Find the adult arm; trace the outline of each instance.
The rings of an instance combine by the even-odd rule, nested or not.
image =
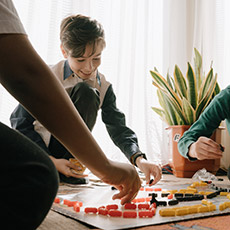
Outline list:
[[[48,67],[42,60],[33,48],[26,35],[14,34],[2,34],[0,37],[0,80],[3,86],[37,119],[76,157],[97,176],[105,182],[113,185],[118,188],[120,192],[113,197],[116,198],[122,198],[121,204],[130,201],[137,193],[140,186],[140,180],[135,170],[131,165],[118,163],[108,160],[94,139],[78,113],[64,89]]]
[[[229,104],[230,98],[230,86],[223,90],[213,99],[209,105],[205,110],[200,116],[198,120],[192,125],[188,131],[186,131],[178,143],[178,148],[181,155],[188,159],[193,160],[213,159],[220,158],[222,155],[219,144],[212,140],[210,138],[212,134],[219,126],[221,121],[226,119],[229,120],[230,116],[230,108]]]

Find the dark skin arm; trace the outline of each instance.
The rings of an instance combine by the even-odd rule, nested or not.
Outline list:
[[[113,198],[121,198],[121,204],[128,202],[135,197],[140,187],[141,183],[137,173],[133,166],[129,164],[114,162],[108,159],[102,151],[94,139],[78,113],[64,89],[48,67],[42,60],[33,48],[28,39],[27,36],[18,34],[2,34],[0,37],[0,82],[9,92],[13,96],[37,119],[78,159],[97,176],[105,182],[114,186],[120,190]]]

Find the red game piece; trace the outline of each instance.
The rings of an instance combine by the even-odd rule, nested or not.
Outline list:
[[[138,215],[139,215],[140,218],[148,217],[147,218],[153,217],[154,213],[152,211],[148,211],[147,210],[143,211],[139,211]]]
[[[66,199],[64,199],[63,202],[64,205],[68,205],[70,201]]]
[[[77,202],[76,202],[73,207],[73,208],[76,212],[80,212],[80,204]]]
[[[133,203],[127,203],[124,205],[124,209],[136,209],[137,205]]]
[[[99,207],[98,210],[98,214],[105,215],[109,214],[108,213],[108,210],[103,206],[101,207]]]
[[[150,212],[152,212],[153,216],[156,214],[156,210],[157,209],[154,208],[150,209]]]
[[[136,202],[139,203],[145,202],[145,198],[136,198]]]
[[[92,213],[96,214],[98,210],[96,209],[98,208],[92,207],[86,207],[84,211],[86,212],[84,213]]]
[[[154,189],[152,188],[147,188],[149,187],[145,188],[145,191],[154,191]]]
[[[137,212],[135,211],[124,211],[123,214],[123,218],[136,218],[137,216]]]
[[[142,204],[138,204],[138,209],[149,209],[150,205],[148,203],[144,203]]]
[[[145,199],[146,202],[150,202],[152,198],[151,196],[147,197]]]
[[[118,209],[118,205],[116,204],[110,204],[112,205],[107,205],[106,208],[107,210],[114,209],[116,209],[114,210]]]
[[[60,203],[60,198],[56,197],[54,200],[54,203]]]
[[[111,210],[108,211],[108,214],[112,217],[121,217],[122,215],[122,211],[116,210],[111,209]]]
[[[81,207],[83,206],[83,202],[79,201],[76,202],[79,204],[80,208]]]
[[[144,191],[144,187],[142,187],[138,190],[140,191]]]
[[[67,207],[72,207],[78,202],[76,201],[68,201],[67,205],[69,206]]]
[[[167,196],[168,199],[172,199],[173,198],[173,194],[171,194]]]
[[[157,206],[156,203],[153,203],[151,204],[149,209],[153,209],[154,207],[154,209],[158,207]]]
[[[160,188],[154,188],[154,191],[162,191],[162,189]]]

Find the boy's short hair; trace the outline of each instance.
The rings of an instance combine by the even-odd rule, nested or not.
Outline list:
[[[69,56],[77,58],[83,56],[85,52],[86,45],[92,45],[93,49],[92,50],[92,56],[94,53],[97,45],[99,41],[102,41],[103,46],[105,46],[104,33],[104,29],[103,31],[102,25],[95,20],[93,20],[89,17],[81,15],[74,15],[66,18],[62,20],[60,28],[60,39],[63,47]]]

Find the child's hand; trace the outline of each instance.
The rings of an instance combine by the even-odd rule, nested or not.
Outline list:
[[[193,158],[197,158],[198,160],[211,159],[217,159],[221,158],[223,153],[221,150],[221,149],[220,145],[211,139],[206,137],[200,137],[197,141],[192,144],[191,145],[189,149],[189,156]]]
[[[154,185],[155,184],[161,179],[162,173],[161,167],[158,165],[148,161],[141,157],[138,157],[136,160],[136,164],[141,171],[145,174],[146,179],[146,183],[150,185]],[[154,178],[154,179],[150,184],[150,179],[152,175]]]
[[[80,175],[82,174],[77,174],[72,172],[72,169],[78,171],[78,166],[77,166],[69,161],[65,159],[57,159],[53,157],[51,158],[55,165],[57,170],[61,173],[65,175],[66,177],[70,177],[81,178],[89,176],[85,174]]]

